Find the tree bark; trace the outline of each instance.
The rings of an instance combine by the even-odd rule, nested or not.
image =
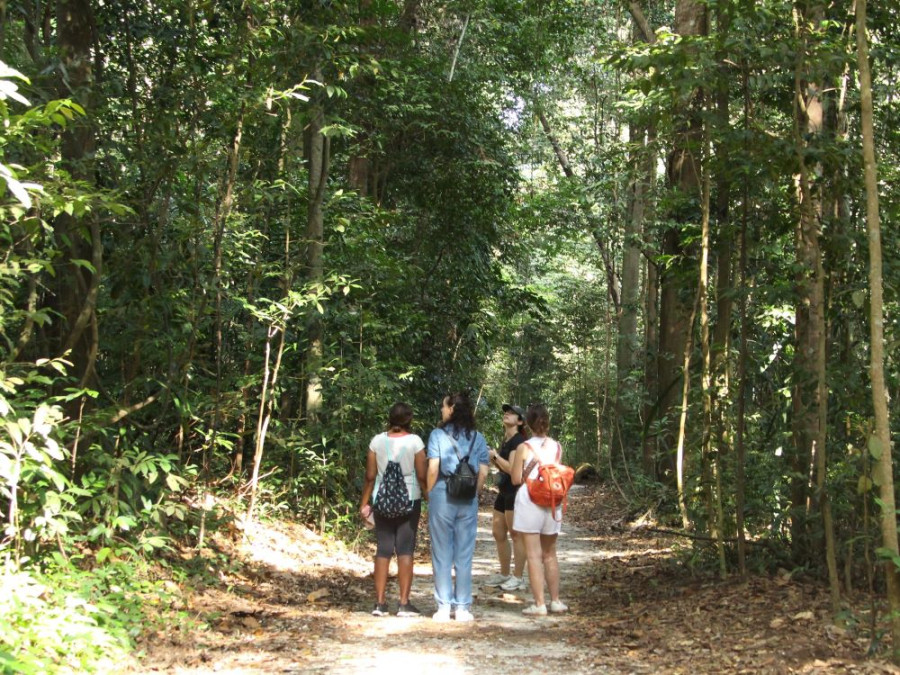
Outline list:
[[[64,319],[54,331],[55,350],[60,354],[68,351],[73,373],[83,386],[91,379],[97,350],[95,339],[96,331],[87,329],[97,321],[95,310],[102,265],[102,248],[98,221],[92,213],[84,216],[86,224],[63,212],[54,223],[54,233],[64,255],[56,266],[55,308]],[[86,111],[91,111],[91,98],[94,77],[92,53],[94,29],[94,19],[90,0],[58,0],[56,5],[58,45],[60,65],[59,97],[75,99]],[[89,119],[73,121],[62,134],[61,151],[63,165],[73,178],[92,183],[91,158],[95,144],[94,133]]]
[[[636,445],[633,430],[637,416],[639,401],[634,395],[628,395],[638,363],[640,348],[637,331],[640,306],[639,301],[645,207],[653,176],[652,154],[646,143],[646,129],[631,127],[631,146],[641,148],[635,153],[634,162],[636,176],[631,185],[629,211],[625,224],[622,264],[620,305],[616,351],[616,377],[617,381],[616,416],[619,421],[614,427],[613,443],[620,445],[625,454]],[[647,170],[646,155],[651,155],[650,174]]]
[[[680,403],[679,381],[689,373],[682,371],[680,359],[684,354],[692,326],[689,320],[694,292],[695,275],[690,264],[690,256],[682,237],[681,229],[676,226],[668,229],[663,235],[662,254],[672,262],[662,269],[660,277],[660,323],[658,359],[658,418],[666,420],[662,435],[662,450],[665,454],[664,473],[674,473],[673,452],[677,443],[678,416],[670,415]],[[668,219],[677,223],[697,222],[700,218],[695,205],[699,200],[700,182],[695,154],[699,148],[702,128],[698,112],[701,92],[697,89],[691,97],[674,111],[678,126],[667,165],[668,184],[681,205]],[[707,31],[706,4],[695,0],[679,0],[675,12],[675,33],[685,37],[705,35]]]
[[[322,284],[324,277],[323,259],[324,241],[324,216],[323,207],[329,160],[327,139],[322,132],[324,125],[324,112],[320,104],[315,104],[312,109],[307,135],[308,167],[308,205],[306,239],[307,246],[306,253],[307,277],[310,284],[314,287]],[[315,425],[318,421],[322,406],[322,387],[320,374],[323,355],[323,324],[319,314],[313,313],[309,326],[306,360],[306,416],[308,424]]]
[[[649,196],[655,182],[656,159],[649,143],[654,131],[642,125],[632,125],[629,130],[631,146],[635,151],[631,160],[634,176],[629,192],[630,200],[624,234],[621,280],[621,302],[618,321],[616,415],[619,421],[614,427],[613,443],[618,443],[624,449],[637,445],[634,422],[638,419],[639,403],[634,396],[627,396],[635,371],[640,365],[638,361],[641,347],[637,333],[640,310],[639,297],[640,293],[643,235]],[[656,36],[650,30],[639,5],[631,2],[634,19],[633,41],[655,42]],[[645,456],[645,444],[641,444],[641,461],[645,471],[650,464]]]
[[[806,562],[811,554],[809,524],[812,494],[809,487],[813,484],[817,462],[824,462],[825,442],[824,413],[825,399],[825,341],[824,272],[821,247],[822,196],[821,165],[815,160],[810,160],[810,148],[824,133],[824,107],[826,102],[820,90],[821,74],[816,74],[806,55],[811,38],[806,24],[816,24],[823,15],[822,5],[805,7],[798,23],[799,54],[795,75],[795,95],[794,128],[798,170],[796,182],[799,216],[795,230],[796,265],[795,286],[796,293],[795,352],[793,364],[792,427],[794,442],[791,457],[792,480],[791,485],[791,528],[793,551],[798,562]]]
[[[891,611],[892,661],[900,664],[900,574],[897,524],[890,436],[890,423],[884,373],[884,330],[882,258],[877,171],[875,153],[872,94],[866,25],[866,0],[857,0],[856,13],[857,52],[860,76],[861,116],[869,257],[870,317],[870,371],[875,419],[874,442],[869,446],[877,460],[879,492],[881,500],[881,519],[882,545],[889,556],[884,562],[888,599]]]

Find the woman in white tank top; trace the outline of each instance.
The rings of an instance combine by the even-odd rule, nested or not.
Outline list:
[[[515,504],[513,528],[524,538],[530,583],[534,601],[532,605],[523,610],[523,614],[531,616],[544,616],[548,611],[544,591],[545,579],[550,595],[549,612],[563,613],[569,608],[559,599],[560,577],[556,546],[557,538],[561,528],[562,508],[541,507],[532,503],[527,487],[517,491]],[[537,464],[530,470],[531,476],[523,475],[525,468],[535,458],[545,465],[561,462],[561,447],[557,441],[549,437],[549,414],[545,406],[537,404],[529,407],[526,413],[526,422],[534,434],[529,440],[521,444],[516,451],[511,474],[512,482],[517,485],[524,483],[526,478],[535,478],[537,474]]]

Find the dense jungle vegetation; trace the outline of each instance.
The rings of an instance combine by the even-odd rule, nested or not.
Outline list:
[[[652,507],[665,526],[699,534],[691,562],[711,575],[742,575],[786,566],[828,580],[836,619],[853,588],[875,589],[900,611],[900,594],[889,403],[898,398],[899,165],[897,6],[811,0],[619,2],[568,0],[8,0],[0,3],[0,417],[0,503],[4,518],[1,664],[10,672],[97,668],[144,629],[146,597],[162,592],[152,564],[190,575],[173,551],[203,545],[209,530],[264,518],[296,518],[338,538],[353,531],[365,449],[395,400],[411,402],[423,437],[438,422],[441,395],[466,388],[478,402],[479,424],[492,442],[500,439],[500,403],[545,401],[571,464],[589,463],[639,510]]]

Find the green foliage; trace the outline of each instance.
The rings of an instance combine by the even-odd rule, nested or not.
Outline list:
[[[69,567],[48,575],[18,569],[7,563],[0,572],[0,624],[3,628],[0,643],[0,663],[4,672],[31,673],[74,672],[106,672],[121,667],[131,647],[131,638],[141,627],[141,616],[134,611],[140,604],[133,590],[126,594],[116,585],[123,582],[132,583],[133,569],[124,569],[113,575],[88,574]]]
[[[56,97],[54,27],[38,36],[10,11],[0,74],[0,243],[6,253],[0,261],[0,483],[6,531],[3,545],[15,559],[41,563],[58,550],[90,549],[96,561],[135,560],[199,532],[194,498],[216,483],[243,498],[255,449],[261,449],[260,513],[293,515],[333,531],[346,526],[360,485],[365,449],[395,399],[412,402],[422,437],[437,423],[437,402],[450,389],[469,389],[480,401],[479,426],[490,435],[499,433],[499,403],[545,401],[571,461],[591,461],[629,492],[675,512],[670,476],[638,476],[642,447],[610,447],[618,428],[645,442],[671,426],[675,413],[659,416],[659,393],[646,388],[658,345],[647,344],[633,373],[616,374],[618,276],[626,246],[640,245],[643,272],[678,269],[679,293],[693,297],[700,226],[698,196],[667,190],[661,170],[648,180],[644,231],[624,241],[643,152],[663,164],[684,124],[683,108],[705,125],[713,148],[713,253],[737,261],[736,232],[747,230],[745,286],[735,275],[709,307],[716,321],[730,321],[729,389],[721,391],[722,439],[734,438],[738,330],[747,328],[745,520],[749,531],[780,543],[792,514],[790,487],[799,475],[791,464],[797,278],[794,109],[794,75],[800,56],[822,70],[822,90],[845,95],[839,131],[809,140],[803,156],[822,162],[821,189],[834,197],[821,221],[828,300],[830,402],[827,477],[840,540],[870,537],[860,514],[876,478],[864,460],[870,404],[866,370],[866,242],[861,221],[855,91],[842,79],[853,58],[836,15],[796,38],[791,6],[778,1],[711,6],[710,36],[688,39],[672,34],[670,5],[652,9],[655,43],[620,41],[632,29],[628,17],[609,3],[553,2],[419,3],[413,26],[402,13],[408,3],[122,2],[95,6],[96,55],[88,107]],[[81,231],[99,225],[98,258],[67,261],[99,279],[88,329],[95,365],[84,381],[72,382],[53,342],[66,314],[53,293],[69,252],[59,216]],[[894,157],[900,144],[891,76],[898,64],[890,10],[873,12],[879,157]],[[323,113],[329,169],[321,196],[324,221],[322,269],[311,270],[309,124],[314,111]],[[688,510],[698,528],[707,524],[700,470],[699,345],[695,344],[688,411]],[[91,133],[89,182],[76,182],[64,168],[62,139],[77,131]],[[734,533],[736,458],[728,440],[718,449],[728,536]],[[888,339],[897,343],[900,264],[885,260]],[[884,160],[882,179],[884,222],[898,219],[897,166]],[[314,419],[307,414],[307,386],[314,377],[322,383],[323,409]],[[671,231],[685,243],[684,254],[662,256],[661,241]],[[885,228],[885,251],[898,248],[896,228]],[[895,389],[900,374],[890,349],[888,380]],[[737,326],[739,299],[748,302],[747,326]],[[730,316],[715,315],[725,297],[734,300]],[[635,418],[618,419],[618,400]],[[637,335],[651,329],[642,310]]]

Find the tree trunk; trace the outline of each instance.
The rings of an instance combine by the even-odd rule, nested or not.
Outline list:
[[[877,459],[879,491],[881,502],[881,516],[882,546],[888,554],[884,566],[887,583],[887,594],[891,612],[892,655],[894,663],[900,663],[900,574],[897,524],[890,437],[890,423],[884,374],[884,328],[882,259],[878,189],[873,123],[873,107],[866,26],[866,0],[856,0],[856,26],[861,98],[861,116],[869,257],[870,319],[870,371],[875,419],[875,430],[869,448]]]
[[[329,159],[327,138],[321,133],[324,126],[324,112],[320,104],[312,107],[307,135],[308,169],[308,208],[306,237],[307,247],[306,254],[307,278],[310,284],[315,287],[322,284],[324,277],[323,259],[324,241],[324,219],[323,206]],[[322,405],[322,387],[320,374],[323,356],[323,324],[319,314],[313,313],[309,326],[306,360],[306,415],[308,424],[315,425],[318,421]]]
[[[791,530],[794,555],[799,562],[810,560],[811,552],[809,521],[812,494],[809,490],[815,477],[820,476],[817,494],[819,507],[825,502],[826,435],[825,422],[827,401],[826,388],[824,271],[821,247],[821,223],[823,215],[822,182],[817,177],[822,175],[822,168],[818,160],[810,160],[810,148],[824,132],[826,100],[818,83],[823,77],[815,75],[806,55],[810,39],[806,24],[818,25],[824,11],[822,5],[813,5],[798,23],[800,51],[795,77],[795,142],[798,159],[797,194],[799,217],[795,233],[797,271],[795,279],[796,291],[795,352],[793,366],[794,377],[792,403],[793,413],[792,428],[794,440],[791,464],[793,474],[791,493],[792,497]],[[828,541],[832,536],[826,516],[825,535]],[[833,590],[836,582],[829,563],[829,575]]]
[[[643,468],[647,476],[658,478],[658,458],[657,435],[651,430],[651,425],[656,415],[656,406],[653,402],[658,401],[658,366],[657,347],[659,343],[658,334],[658,268],[656,262],[648,258],[646,262],[645,315],[645,336],[646,354],[644,366],[644,386],[647,401],[643,413],[643,437],[642,446]]]
[[[215,333],[215,369],[214,416],[211,441],[204,449],[202,465],[205,472],[208,468],[208,449],[214,450],[217,444],[217,436],[221,419],[222,366],[224,355],[222,306],[224,291],[224,283],[222,277],[224,240],[227,227],[227,222],[233,206],[234,194],[242,140],[244,117],[244,106],[242,102],[228,157],[228,162],[220,199],[216,205],[214,237],[213,266],[213,281],[216,290],[215,301],[214,329]]]
[[[92,213],[86,215],[87,229],[73,216],[63,213],[54,222],[56,240],[63,251],[62,259],[56,264],[55,308],[64,319],[54,330],[55,352],[61,353],[69,352],[73,375],[84,385],[91,379],[98,346],[95,338],[97,317],[95,310],[102,267],[102,250],[98,220]],[[90,115],[93,83],[92,53],[94,26],[90,0],[59,0],[56,5],[59,55],[61,70],[66,76],[60,78],[59,97],[75,99]],[[63,164],[73,178],[93,183],[93,174],[89,164],[95,142],[90,120],[85,119],[71,123],[62,134],[61,153]],[[82,262],[89,261],[90,267]]]
[[[746,559],[747,544],[744,521],[745,495],[746,491],[745,466],[746,456],[744,439],[746,427],[747,374],[749,331],[747,319],[748,286],[747,271],[747,236],[750,208],[749,202],[750,198],[748,182],[746,179],[743,183],[739,262],[740,290],[739,306],[740,340],[738,363],[738,390],[736,432],[735,443],[736,448],[735,475],[735,521],[737,536],[738,567],[742,579],[747,577]],[[747,68],[745,63],[742,68],[742,91],[744,99],[743,126],[745,133],[749,128],[750,110],[751,108]],[[745,139],[745,151],[749,150]]]
[[[683,376],[689,376],[681,367],[691,325],[689,321],[696,277],[679,227],[671,227],[663,234],[662,253],[673,262],[663,269],[660,276],[660,321],[658,361],[658,417],[666,421],[662,434],[662,451],[666,453],[666,462],[662,470],[669,473],[669,483],[673,477],[673,451],[677,442],[678,416],[671,414],[681,402],[679,384]],[[699,201],[700,183],[697,163],[695,159],[700,144],[701,122],[698,113],[701,93],[698,89],[686,103],[675,110],[677,129],[672,150],[667,162],[668,185],[682,205],[670,214],[670,220],[679,224],[699,220],[699,214],[694,205]],[[695,0],[679,0],[675,12],[675,33],[685,37],[705,35],[707,31],[706,4]]]

